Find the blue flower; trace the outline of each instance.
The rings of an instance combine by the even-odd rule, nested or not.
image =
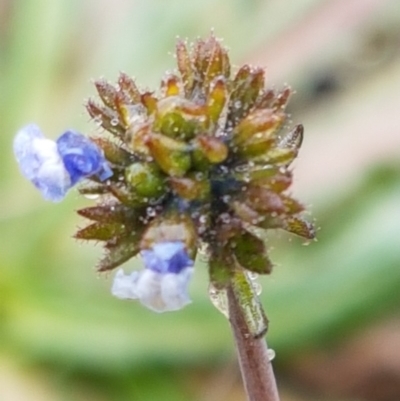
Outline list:
[[[56,140],[58,151],[63,160],[64,165],[70,176],[72,185],[76,184],[80,179],[96,174],[102,181],[112,176],[112,172],[105,159],[102,152],[95,143],[86,137],[74,131],[67,131]]]
[[[116,273],[111,291],[114,296],[123,299],[139,299],[141,303],[150,309],[157,312],[174,311],[182,308],[186,305],[191,302],[187,292],[187,287],[193,273],[193,261],[188,255],[182,242],[165,242],[155,244],[152,249],[144,250],[141,253],[146,268],[139,272],[135,271],[130,274],[125,275],[122,268]]]
[[[17,134],[14,140],[14,153],[23,175],[39,189],[45,199],[57,202],[63,199],[70,188],[82,179],[97,174],[101,180],[109,178],[112,174],[112,170],[108,166],[101,150],[92,142],[81,134],[71,131],[64,133],[56,142],[44,137],[39,127],[34,124],[30,124],[21,129]]]

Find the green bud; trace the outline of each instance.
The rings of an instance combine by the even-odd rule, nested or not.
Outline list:
[[[206,121],[206,111],[205,107],[197,105],[190,101],[181,98],[177,96],[169,96],[159,101],[157,105],[157,112],[155,121],[153,126],[154,130],[172,138],[186,140],[193,138],[196,134],[204,129]]]
[[[160,134],[151,134],[147,140],[147,145],[152,156],[163,171],[170,176],[182,176],[191,168],[191,159],[188,147],[185,143]]]
[[[130,185],[132,190],[142,197],[155,198],[159,197],[165,193],[166,187],[165,178],[162,173],[154,163],[149,163],[135,162],[125,169],[125,180]]]
[[[191,176],[187,177],[170,177],[169,181],[174,192],[183,199],[188,201],[197,200],[204,200],[208,198],[210,194],[211,188],[210,182],[208,177],[200,178],[196,177],[196,174],[192,174]]]
[[[239,148],[238,151],[243,153],[250,152],[249,149],[253,150],[253,152],[257,149],[257,145],[261,147],[261,151],[259,153],[261,154],[271,147],[275,140],[275,134],[282,124],[285,117],[283,113],[275,113],[269,109],[263,109],[261,110],[257,110],[253,112],[240,122],[233,132],[232,140],[234,144]]]
[[[223,162],[227,158],[228,154],[228,149],[226,145],[220,140],[216,138],[210,136],[204,135],[197,135],[195,143],[196,148],[195,149],[200,151],[209,162],[213,164],[217,164]]]

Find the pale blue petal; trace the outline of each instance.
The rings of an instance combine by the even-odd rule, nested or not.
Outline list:
[[[191,302],[187,292],[187,288],[194,270],[192,267],[188,267],[177,273],[168,273],[164,274],[148,269],[144,269],[138,272],[136,271],[126,275],[121,268],[115,275],[111,290],[112,294],[121,299],[139,299],[142,304],[153,311],[160,313],[170,311],[175,311],[181,309]]]
[[[192,266],[193,262],[188,255],[185,248],[185,245],[181,241],[165,242],[157,243],[150,249],[141,250],[141,255],[147,268],[160,273],[179,273],[184,268],[188,266]]]
[[[84,178],[96,175],[102,180],[108,179],[113,173],[104,157],[102,150],[93,142],[88,138],[77,132],[70,130],[62,134],[57,140],[58,151],[63,160],[65,166],[71,177],[72,185]]]
[[[140,272],[140,276],[136,284],[136,291],[141,303],[148,308],[156,312],[176,311],[182,308],[191,302],[191,301],[187,293],[187,288],[194,268],[187,268],[181,270],[180,274],[171,273],[163,274],[147,269]]]
[[[31,124],[18,131],[13,144],[15,156],[23,175],[35,185],[41,192],[44,198],[56,202],[61,201],[71,186],[70,176],[66,170],[58,152],[57,147],[55,142],[44,137],[37,125]]]
[[[113,286],[112,284],[111,293],[116,297],[122,299],[137,299],[138,297],[136,289],[137,283],[139,276],[139,272],[133,272],[130,274],[124,274],[124,271],[121,269],[119,269],[114,277]]]

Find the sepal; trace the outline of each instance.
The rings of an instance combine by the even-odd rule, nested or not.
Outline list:
[[[232,251],[235,256],[237,261],[244,269],[260,274],[270,274],[272,270],[272,264],[267,254],[264,241],[244,229],[242,232],[231,240],[230,244]]]
[[[100,272],[111,270],[117,267],[133,257],[139,252],[139,245],[138,243],[139,233],[133,233],[131,235],[119,238],[114,239],[107,242],[105,247],[106,251],[105,255],[100,259],[97,266],[97,270]]]

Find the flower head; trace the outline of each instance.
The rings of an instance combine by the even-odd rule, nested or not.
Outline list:
[[[95,83],[100,102],[89,100],[87,110],[96,123],[104,129],[103,135],[92,142],[70,130],[58,139],[56,148],[40,136],[37,128],[24,129],[15,142],[16,154],[24,174],[52,200],[62,197],[68,187],[87,177],[80,189],[81,194],[98,194],[97,204],[77,212],[93,222],[76,232],[76,238],[104,242],[105,254],[98,264],[98,271],[112,270],[140,253],[146,266],[144,270],[126,275],[120,270],[115,277],[112,293],[119,297],[138,299],[147,306],[158,311],[179,309],[188,302],[186,289],[198,248],[206,249],[208,256],[210,279],[215,287],[223,288],[239,269],[268,275],[272,269],[262,232],[279,228],[309,239],[315,236],[314,226],[302,217],[304,206],[286,193],[292,182],[291,162],[296,158],[303,139],[303,125],[290,126],[285,108],[292,91],[287,87],[279,91],[265,88],[264,69],[245,65],[232,73],[227,51],[212,34],[207,40],[199,40],[190,48],[181,40],[176,47],[178,72],[165,75],[158,93],[141,90],[127,74],[121,74],[116,87],[102,80]]]
[[[105,179],[110,177],[112,173],[105,160],[101,149],[95,144],[81,134],[71,131],[64,133],[56,142],[45,138],[38,126],[31,124],[21,129],[17,134],[14,140],[14,153],[23,175],[33,183],[41,192],[45,199],[57,202],[63,199],[69,189],[83,178],[98,174],[100,179]]]

